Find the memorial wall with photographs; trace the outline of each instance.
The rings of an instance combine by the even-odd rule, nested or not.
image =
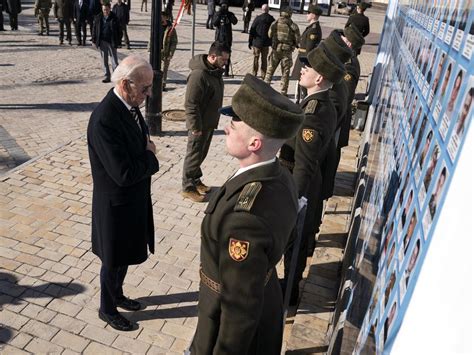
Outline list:
[[[342,327],[351,328],[344,336],[336,352],[333,344],[332,352],[377,353],[389,353],[402,322],[431,241],[444,200],[449,191],[450,182],[463,147],[465,136],[471,125],[473,107],[474,67],[472,58],[474,47],[474,13],[472,0],[401,0],[390,3],[378,52],[378,79],[371,82],[372,100],[365,133],[366,139],[364,148],[368,153],[362,176],[364,191],[358,209],[359,222],[354,235],[354,256],[348,267],[356,272],[347,273],[346,282],[350,281],[350,300],[345,307]]]

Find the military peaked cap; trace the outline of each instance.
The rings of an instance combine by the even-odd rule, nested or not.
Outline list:
[[[232,98],[232,106],[223,107],[220,112],[225,115],[233,117],[244,122],[251,127],[262,134],[270,138],[287,139],[295,135],[302,123],[304,118],[304,114],[301,108],[286,97],[280,94],[263,81],[247,73],[241,85]]]
[[[302,62],[311,67],[320,74],[326,79],[334,83],[339,82],[345,73],[344,67],[340,60],[333,54],[329,50],[323,42],[319,46],[312,50],[308,53],[306,61],[304,59]]]
[[[334,29],[329,36],[323,41],[329,51],[333,54],[343,63],[345,63],[352,57],[353,53],[352,51],[342,39],[338,31]]]
[[[308,7],[308,13],[311,13],[316,15],[319,16],[322,14],[322,9],[313,4],[310,4]]]
[[[351,25],[345,28],[344,31],[344,36],[350,41],[352,45],[352,49],[356,50],[360,48],[364,45],[365,41],[362,35],[358,29],[353,25],[351,23]]]

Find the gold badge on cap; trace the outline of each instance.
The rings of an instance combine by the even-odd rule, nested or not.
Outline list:
[[[313,141],[315,134],[315,130],[313,129],[303,129],[302,132],[302,137],[304,141],[308,143]]]
[[[351,81],[352,80],[352,76],[348,73],[344,76],[344,80],[347,81]]]
[[[309,38],[310,36],[310,40],[314,40],[316,37],[316,35],[314,34],[310,34]]]
[[[250,243],[247,241],[243,241],[232,238],[230,238],[229,243],[229,254],[232,259],[238,262],[244,261],[247,258],[249,250]]]

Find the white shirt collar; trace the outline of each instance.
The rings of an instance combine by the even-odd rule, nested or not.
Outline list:
[[[133,106],[131,106],[121,97],[116,88],[114,88],[113,91],[114,93],[126,107],[128,111],[129,109],[129,112],[132,107]]]
[[[254,164],[241,168],[231,177],[234,178],[239,175],[247,171],[261,166],[270,164],[275,162],[276,161],[276,157],[272,158],[272,159]]]

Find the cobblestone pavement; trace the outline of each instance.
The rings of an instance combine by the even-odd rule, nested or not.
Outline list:
[[[19,18],[19,32],[6,31],[0,34],[0,186],[0,352],[5,353],[124,353],[171,354],[182,353],[192,338],[196,323],[196,304],[198,292],[199,230],[205,205],[183,200],[179,194],[181,170],[186,141],[186,131],[182,122],[163,121],[163,136],[155,137],[161,169],[153,178],[153,200],[156,235],[156,252],[142,265],[131,267],[125,282],[125,293],[147,305],[145,310],[126,315],[140,324],[140,329],[129,333],[119,333],[97,319],[99,260],[90,251],[90,225],[91,177],[84,134],[90,113],[112,85],[101,83],[102,76],[99,53],[91,47],[58,45],[57,26],[52,20],[52,36],[37,37],[31,4],[26,4]],[[191,43],[191,19],[186,15],[178,28],[179,44],[170,68],[168,89],[163,98],[163,109],[182,109]],[[206,183],[218,187],[236,168],[235,161],[224,153],[223,119],[214,137],[208,157],[203,165]],[[251,68],[252,58],[247,46],[247,35],[241,33],[242,23],[235,26],[232,58],[234,79],[226,79],[225,100],[227,104],[244,76]],[[120,58],[132,53],[148,57],[146,47],[149,34],[150,13],[139,12],[139,2],[133,2],[130,31],[132,50],[119,50]],[[214,32],[204,28],[206,9],[204,5],[197,5],[196,54],[205,52],[213,40]],[[376,45],[368,47],[360,56],[363,75],[359,88],[363,91],[367,83],[367,75],[372,69]],[[375,35],[368,38],[368,43],[377,43],[384,14],[371,8],[368,12]],[[342,27],[347,18],[343,16],[322,17],[323,35],[327,35],[333,27]],[[305,15],[294,14],[294,20],[304,29]],[[231,8],[240,20],[241,8]],[[278,90],[279,83],[277,79],[274,84]]]

